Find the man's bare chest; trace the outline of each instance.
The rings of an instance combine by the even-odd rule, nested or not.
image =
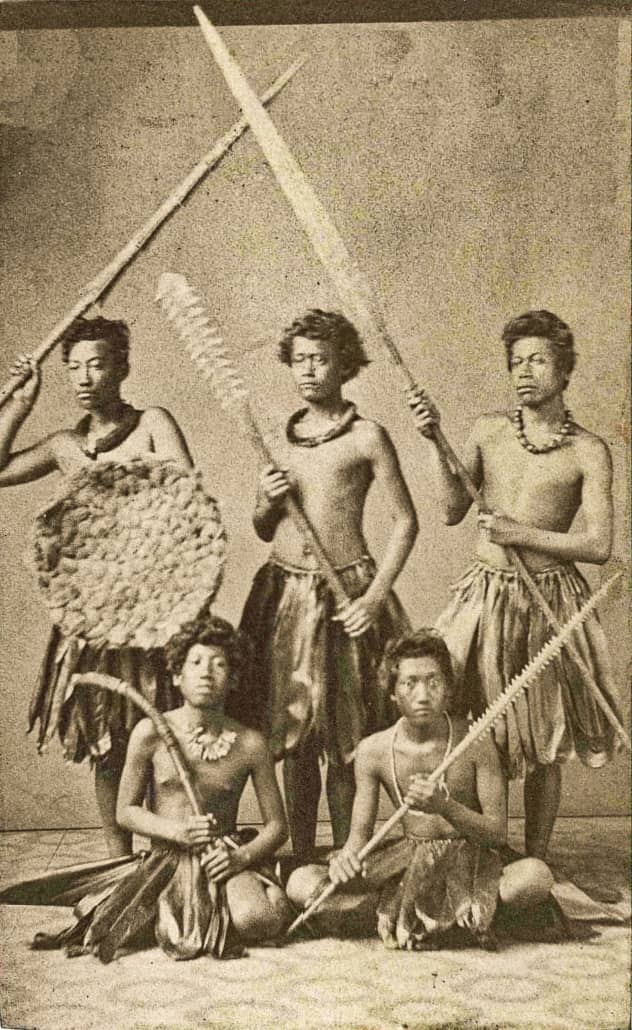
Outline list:
[[[364,483],[369,484],[371,477],[371,464],[349,438],[331,441],[312,447],[304,447],[287,443],[283,450],[283,461],[299,483],[318,483],[322,486],[327,483]]]
[[[540,454],[533,454],[525,450],[515,438],[488,443],[482,450],[483,466],[483,477],[485,486],[501,493],[504,497],[518,499],[525,497],[550,497],[560,500],[574,498],[581,489],[582,475],[574,452],[571,446]]]
[[[244,777],[243,770],[237,761],[228,756],[212,761],[199,759],[192,751],[184,737],[179,740],[181,752],[186,759],[187,768],[199,794],[203,798],[211,796],[221,797],[223,795],[230,797],[243,789]],[[154,755],[153,764],[154,781],[159,789],[180,791],[184,789],[171,757],[166,748],[160,745]]]
[[[445,744],[437,743],[436,747],[430,748],[423,752],[418,751],[408,753],[406,749],[396,748],[383,772],[386,781],[390,783],[393,795],[406,795],[411,776],[420,775],[427,778],[439,767],[445,755]],[[475,794],[475,765],[467,757],[456,761],[447,771],[446,781],[452,794],[469,803]]]

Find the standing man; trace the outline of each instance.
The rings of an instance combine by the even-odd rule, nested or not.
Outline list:
[[[314,309],[293,323],[280,342],[279,359],[289,366],[305,406],[288,420],[284,468],[267,467],[261,474],[253,521],[258,537],[274,543],[268,562],[257,572],[240,624],[254,641],[255,662],[246,685],[243,719],[256,723],[267,736],[275,758],[284,758],[284,782],[294,853],[303,860],[310,857],[314,847],[320,786],[319,756],[328,757],[327,792],[335,848],[348,838],[354,789],[352,761],[360,738],[390,723],[388,705],[377,684],[377,671],[387,640],[407,629],[408,621],[391,589],[413,546],[418,529],[415,513],[390,437],[380,425],[359,416],[354,405],[342,396],[342,387],[368,363],[359,334],[343,315]],[[339,574],[351,602],[339,611],[313,556],[286,511],[285,499],[292,490]],[[374,481],[381,490],[393,525],[382,561],[377,568],[368,554],[363,532],[363,516],[368,490]]]
[[[174,462],[186,470],[193,464],[182,431],[168,411],[154,406],[140,411],[124,401],[120,391],[129,371],[129,331],[126,322],[99,317],[75,319],[61,339],[62,358],[83,417],[74,428],[62,428],[25,449],[13,449],[15,438],[34,406],[40,391],[40,369],[33,359],[23,354],[14,365],[12,374],[29,376],[0,413],[0,488],[24,484],[59,471],[65,479],[82,469],[104,462],[126,463],[144,457]],[[109,854],[116,857],[131,851],[132,835],[118,826],[115,818],[116,798],[129,732],[140,715],[132,703],[121,698],[106,703],[95,694],[80,702],[72,687],[73,672],[102,671],[128,680],[161,709],[173,707],[174,690],[161,653],[132,648],[109,648],[97,650],[77,637],[66,637],[54,626],[30,706],[29,729],[39,722],[38,745],[42,751],[54,736],[59,736],[66,760],[78,763],[89,757],[95,768],[95,791]]]
[[[487,414],[478,419],[466,445],[464,465],[483,494],[486,508],[478,515],[480,534],[475,563],[453,589],[453,598],[437,622],[452,655],[461,683],[463,707],[477,714],[502,691],[551,634],[551,628],[507,558],[505,546],[517,547],[558,620],[565,623],[589,595],[588,586],[573,562],[604,564],[610,556],[612,541],[611,457],[605,441],[576,423],[564,403],[564,392],[575,362],[573,333],[563,321],[549,311],[530,311],[508,322],[502,335],[517,403],[513,412]],[[540,685],[507,714],[504,732],[495,732],[510,777],[525,773],[526,850],[529,855],[544,859],[559,807],[562,763],[575,752],[586,766],[599,767],[613,756],[614,733],[594,700],[571,655],[566,650],[542,677]],[[432,446],[433,463],[446,524],[459,524],[472,502],[432,438],[440,420],[436,407],[423,391],[413,390],[410,399],[418,428]],[[603,632],[594,618],[573,637],[576,645],[611,705],[614,686]],[[581,507],[584,524],[571,534],[571,526]]]

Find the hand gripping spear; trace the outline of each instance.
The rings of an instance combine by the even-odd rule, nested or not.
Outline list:
[[[99,300],[114,282],[131,263],[163,224],[183,203],[196,186],[212,168],[216,166],[248,128],[248,122],[242,117],[199,161],[180,184],[140,228],[112,260],[84,289],[78,301],[53,328],[32,355],[38,364],[46,358],[73,321]],[[270,102],[287,84],[306,60],[302,57],[289,67],[268,89],[262,96],[262,104]],[[26,376],[12,376],[8,383],[0,389],[0,407],[11,397],[14,392],[28,377],[28,372]]]
[[[219,34],[199,6],[194,6],[194,11],[208,45],[232,93],[240,107],[276,178],[279,185],[336,289],[345,312],[367,338],[377,337],[386,348],[390,360],[402,376],[408,388],[417,385],[387,327],[384,314],[368,283],[347,249],[337,229],[296,160]],[[630,740],[574,643],[570,640],[565,643],[594,699],[627,749],[632,750]],[[479,508],[485,509],[484,500],[468,472],[459,460],[440,428],[436,426],[434,434],[436,442],[453,473],[460,478],[468,494]],[[556,632],[560,630],[560,624],[515,548],[506,548],[507,554],[534,600]]]
[[[192,777],[178,741],[168,721],[142,694],[126,682],[106,674],[91,672],[74,674],[72,684],[107,691],[129,699],[151,719],[158,735],[166,747],[194,815],[209,815],[200,800]],[[205,946],[217,958],[222,958],[225,952],[229,923],[229,919],[221,918],[209,924]],[[115,954],[117,936],[111,927],[108,942],[100,945],[99,954],[103,961],[111,961]],[[214,903],[225,897],[225,885],[209,880],[209,892]],[[221,840],[228,848],[235,850],[239,845],[228,835],[217,835],[215,841]],[[214,844],[209,843],[202,854],[212,856]],[[257,873],[267,885],[274,885],[273,881],[261,873]],[[125,931],[126,925],[124,919],[119,926],[119,932]]]
[[[544,669],[560,652],[573,632],[589,615],[622,574],[618,572],[602,585],[597,592],[588,599],[579,611],[566,622],[559,633],[552,637],[522,671],[472,725],[465,736],[428,777],[428,783],[437,782],[452,764],[483,737],[504,714],[511,704],[515,704],[523,692],[527,691],[536,682],[539,675]],[[358,858],[362,860],[372,853],[392,828],[402,820],[410,808],[409,803],[403,803],[358,852]],[[310,905],[288,928],[287,934],[291,933],[305,922],[336,889],[336,884],[329,882]]]
[[[222,407],[238,418],[242,429],[262,461],[267,464],[277,464],[253,415],[246,386],[231,363],[217,328],[209,322],[200,297],[189,285],[183,276],[165,272],[160,278],[157,296],[169,320],[173,323],[191,358],[209,382]],[[340,609],[350,600],[339,577],[315,531],[295,497],[290,493],[286,498],[287,510],[309,549],[316,559]]]
[[[189,769],[186,763],[179,743],[170,725],[163,715],[137,690],[127,682],[106,674],[93,672],[75,673],[72,678],[72,686],[83,686],[95,689],[104,690],[124,697],[131,701],[151,719],[159,736],[166,747],[194,815],[207,815],[198,795]],[[225,835],[217,837],[233,850],[239,847],[230,836]],[[208,845],[204,853],[212,853],[212,845]],[[262,876],[270,885],[274,882]]]

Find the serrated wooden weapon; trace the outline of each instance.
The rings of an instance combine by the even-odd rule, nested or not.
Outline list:
[[[243,116],[233,126],[200,160],[178,186],[98,275],[85,287],[79,300],[61,319],[33,353],[34,360],[39,364],[46,358],[75,319],[81,315],[101,298],[153,237],[162,225],[183,203],[199,182],[216,166],[248,128],[248,122]],[[291,65],[268,89],[262,96],[260,103],[267,104],[283,89],[305,62],[304,55]],[[0,407],[10,398],[17,388],[27,380],[30,373],[26,375],[12,376],[0,391]]]
[[[334,284],[346,314],[358,327],[364,336],[376,338],[385,348],[389,359],[399,372],[408,388],[414,387],[416,382],[387,326],[385,315],[375,293],[347,248],[335,224],[316,194],[314,189],[217,30],[198,5],[193,7],[194,11],[207,44],[229,88],[240,107],[281,189],[320,261]],[[566,646],[593,698],[625,747],[632,750],[630,739],[602,692],[590,669],[572,640],[568,640]],[[486,510],[484,499],[469,473],[456,454],[440,428],[436,426],[433,432],[434,440],[452,472],[459,479],[470,498],[482,510]],[[515,547],[506,547],[505,552],[531,596],[555,632],[559,632],[561,625]]]
[[[259,427],[252,410],[247,387],[231,361],[217,325],[210,320],[200,294],[190,286],[184,276],[165,272],[160,278],[156,299],[160,302],[168,320],[173,324],[191,359],[208,382],[212,391],[223,408],[235,417],[261,460],[266,464],[278,465]],[[296,498],[290,491],[285,500],[287,511],[315,559],[333,594],[338,607],[344,607],[350,600],[335,569],[314,529]]]
[[[618,573],[605,582],[564,625],[558,633],[548,641],[538,653],[498,696],[472,725],[464,737],[427,778],[427,782],[436,783],[446,771],[487,733],[491,731],[495,723],[502,717],[511,704],[515,704],[523,693],[533,686],[540,674],[561,651],[569,637],[585,620],[622,574]],[[359,851],[357,857],[361,861],[374,851],[387,834],[401,821],[410,809],[410,805],[404,802]],[[327,898],[336,891],[337,885],[329,881],[304,912],[297,917],[286,932],[290,934],[309,919]]]

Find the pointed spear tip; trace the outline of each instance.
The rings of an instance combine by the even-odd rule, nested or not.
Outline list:
[[[303,51],[293,63],[288,71],[290,73],[293,75],[304,66],[309,59],[309,54]]]
[[[292,933],[305,921],[307,917],[306,912],[302,912],[290,925],[285,932],[287,936]]]

